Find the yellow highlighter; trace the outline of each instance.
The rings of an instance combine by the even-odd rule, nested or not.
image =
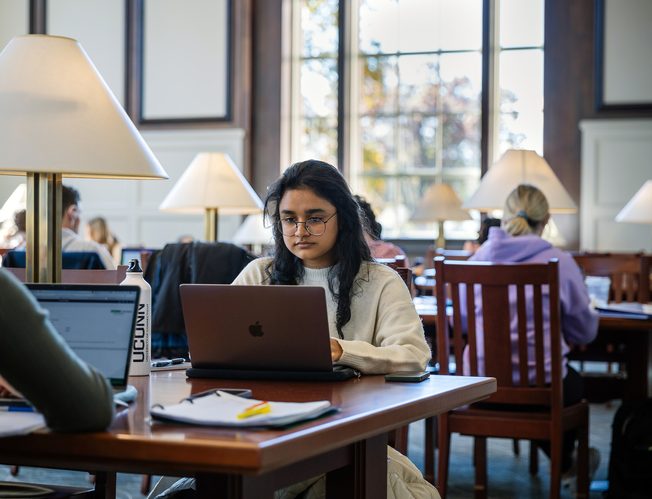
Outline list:
[[[267,401],[262,401],[258,403],[244,409],[241,413],[237,414],[237,419],[243,419],[251,417],[256,415],[265,414],[271,412],[271,407]]]

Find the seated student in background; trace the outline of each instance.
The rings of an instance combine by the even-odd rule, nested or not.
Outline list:
[[[463,249],[472,253],[474,253],[478,250],[481,245],[485,243],[488,238],[489,230],[492,227],[501,227],[501,220],[497,218],[485,217],[481,222],[480,229],[478,232],[478,238],[474,241],[466,241],[464,244]]]
[[[79,230],[81,209],[79,205],[80,201],[80,195],[78,191],[72,187],[64,185],[62,187],[62,252],[94,252],[98,254],[106,269],[115,269],[116,267],[111,256],[105,247],[93,241],[88,241],[79,236]]]
[[[491,226],[487,240],[470,259],[477,261],[533,263],[546,263],[552,258],[559,259],[559,291],[561,308],[562,346],[562,355],[565,356],[569,350],[567,343],[578,344],[587,344],[596,337],[598,326],[598,314],[590,307],[590,299],[580,270],[570,254],[555,247],[540,237],[550,217],[548,203],[543,193],[537,187],[521,184],[510,193],[505,203],[501,228]],[[568,365],[564,365],[563,393],[565,405],[571,405],[580,401],[583,397],[583,384],[581,376]],[[573,464],[573,454],[576,436],[568,432],[563,441],[562,472],[568,472]],[[476,298],[479,369],[484,370],[484,363],[482,359],[483,347],[480,327],[482,314],[481,297]],[[591,458],[595,468],[600,460],[596,449],[591,449]],[[550,379],[550,353],[546,350],[546,378]],[[540,447],[549,455],[549,444],[541,442]],[[544,320],[547,320],[547,309],[544,308]],[[534,380],[535,374],[533,369],[529,376]],[[534,331],[528,331],[528,336],[534,337]]]
[[[110,385],[101,374],[75,356],[55,330],[44,311],[25,287],[12,274],[0,268],[0,375],[10,384],[10,388],[0,379],[0,393],[4,395],[12,391],[11,386],[20,393],[43,414],[50,429],[56,431],[103,431],[110,425],[113,415],[113,395]]]
[[[92,241],[94,241],[106,248],[112,257],[114,263],[120,262],[122,248],[118,240],[113,233],[109,230],[107,220],[103,217],[94,217],[87,222],[87,229],[86,238]]]
[[[356,195],[354,197],[361,209],[363,216],[363,220],[364,237],[369,247],[371,254],[374,259],[389,258],[394,258],[399,255],[405,257],[404,267],[409,267],[409,261],[404,252],[400,247],[390,242],[381,240],[382,226],[376,219],[375,215],[371,206],[363,197]]]
[[[265,202],[265,216],[274,223],[275,256],[252,261],[234,281],[233,285],[262,285],[273,284],[322,286],[326,291],[332,358],[333,362],[349,366],[367,374],[374,374],[425,369],[431,354],[424,337],[422,325],[408,290],[400,276],[387,266],[373,262],[365,240],[358,205],[341,173],[333,166],[316,159],[293,164],[269,189]],[[436,488],[424,480],[418,469],[404,456],[388,447],[388,498],[403,497],[428,498],[439,498]],[[291,499],[299,495],[313,499],[325,497],[325,477],[319,476],[275,492],[275,498]],[[171,489],[157,498],[175,497]],[[188,485],[187,481],[176,484],[177,491]],[[283,313],[292,313],[292,302]]]

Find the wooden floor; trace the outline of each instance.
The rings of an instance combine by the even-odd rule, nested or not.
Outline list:
[[[521,442],[521,456],[514,457],[511,440],[491,439],[488,445],[489,498],[530,498],[535,499],[548,497],[548,488],[549,478],[547,458],[541,453],[539,476],[531,477],[528,472],[528,449],[525,442]],[[453,436],[452,447],[449,498],[473,498],[472,440],[466,437]],[[606,480],[611,436],[611,423],[619,402],[609,404],[591,404],[590,437],[590,445],[600,450],[602,459],[594,480]],[[89,484],[87,473],[30,468],[22,468],[17,478],[10,477],[8,466],[0,466],[0,480],[21,480],[35,482],[85,486]],[[119,499],[142,498],[140,491],[140,475],[119,474],[118,479],[118,495]],[[421,469],[423,464],[423,423],[416,423],[411,426],[409,456]],[[602,493],[595,491],[590,494],[592,499],[602,498]],[[563,497],[572,497],[566,490]],[[594,486],[601,484],[594,481]]]

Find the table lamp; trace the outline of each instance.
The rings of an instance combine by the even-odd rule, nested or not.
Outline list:
[[[416,222],[429,222],[434,221],[438,222],[438,235],[435,241],[436,248],[445,248],[445,241],[444,224],[446,220],[456,221],[469,220],[471,218],[466,210],[462,209],[462,202],[450,185],[443,183],[433,183],[426,191],[411,217],[411,221]]]
[[[273,231],[271,225],[266,226],[264,222],[264,217],[262,213],[257,214],[249,215],[237,230],[233,237],[233,243],[241,245],[251,245],[254,253],[258,254],[262,253],[263,246],[274,245]]]
[[[573,213],[577,211],[576,205],[545,159],[532,150],[525,150],[509,149],[501,157],[487,172],[482,179],[480,185],[474,194],[462,204],[463,209],[476,209],[485,212],[498,209],[503,209],[505,201],[512,190],[520,184],[530,184],[538,188],[543,192],[547,199],[551,213]]]
[[[26,280],[36,282],[59,282],[61,274],[61,177],[137,179],[168,178],[165,172],[78,42],[70,38],[44,35],[27,35],[13,38],[0,54],[0,174],[27,176],[27,235]]]
[[[619,222],[626,222],[637,223],[652,224],[652,180],[647,180],[620,212],[616,215],[615,220]]]
[[[250,214],[262,212],[262,201],[240,171],[227,154],[216,152],[203,152],[196,155],[191,163],[158,208],[164,211],[193,214],[198,213],[205,213],[205,241],[217,241],[219,214]]]

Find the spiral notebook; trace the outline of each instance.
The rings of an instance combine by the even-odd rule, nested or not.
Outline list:
[[[184,399],[180,403],[164,406],[159,404],[152,406],[150,413],[154,418],[167,421],[209,426],[242,427],[274,427],[285,426],[298,422],[312,419],[337,409],[327,400],[308,402],[286,402],[264,401],[240,397],[217,390],[202,397]]]

